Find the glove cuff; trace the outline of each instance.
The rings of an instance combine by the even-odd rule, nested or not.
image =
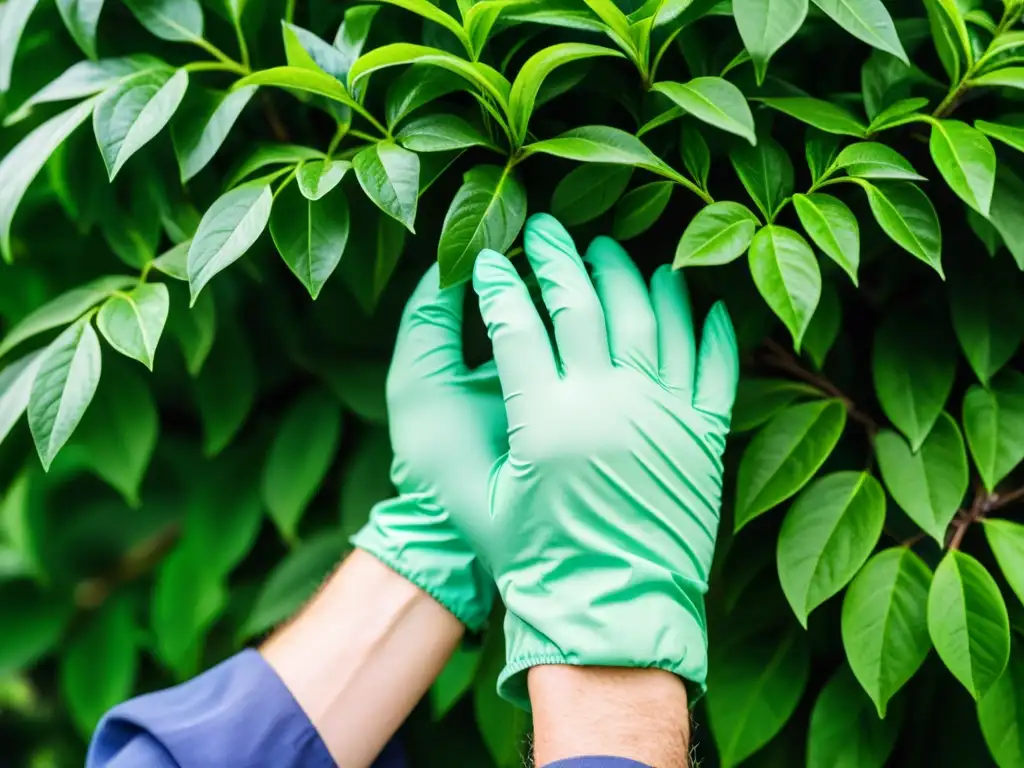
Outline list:
[[[444,511],[413,496],[404,496],[379,503],[371,510],[369,521],[350,540],[353,545],[365,551],[430,595],[472,631],[478,631],[489,616],[495,592],[493,584],[478,562],[474,553],[457,533]]]
[[[577,579],[569,579],[538,588],[519,585],[503,591],[507,607],[505,621],[506,665],[498,679],[498,694],[523,709],[530,710],[526,671],[533,666],[554,664],[563,665],[664,669],[686,680],[690,706],[704,694],[707,670],[707,637],[703,597],[706,585],[648,564],[638,568],[634,562],[629,574],[596,574],[591,570]],[[611,582],[623,585],[621,589],[596,594],[592,585]]]

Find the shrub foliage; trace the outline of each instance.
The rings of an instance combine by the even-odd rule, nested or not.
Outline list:
[[[391,494],[383,383],[398,316],[412,284],[435,257],[445,285],[465,283],[483,246],[513,255],[528,211],[551,210],[583,240],[607,232],[624,241],[646,271],[667,260],[687,270],[698,307],[724,296],[740,333],[745,372],[734,418],[721,542],[708,604],[712,661],[708,695],[697,707],[696,751],[711,765],[1024,766],[1024,537],[1019,505],[1024,496],[1024,379],[1017,354],[1024,331],[1024,109],[1024,5],[1018,0],[394,0],[377,5],[295,0],[8,0],[0,6],[0,254],[0,720],[5,752],[34,767],[74,764],[103,710],[133,694],[187,678],[258,637],[298,607],[335,563],[374,502]],[[407,729],[418,764],[516,766],[527,722],[493,693],[502,654],[500,631],[460,649]],[[479,362],[488,352],[477,320],[466,341]]]

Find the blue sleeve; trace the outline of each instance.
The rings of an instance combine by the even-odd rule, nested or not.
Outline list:
[[[652,768],[651,766],[628,759],[617,757],[585,756],[566,759],[548,764],[542,768]]]
[[[246,650],[190,681],[167,690],[141,696],[117,706],[105,715],[91,740],[86,768],[204,768],[208,766],[229,766],[241,768],[333,768],[334,763],[317,731],[278,676],[255,650]],[[373,768],[406,768],[397,744],[392,743],[381,756]]]

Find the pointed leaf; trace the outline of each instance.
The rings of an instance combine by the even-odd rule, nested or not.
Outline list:
[[[439,152],[463,149],[474,146],[493,146],[489,139],[482,134],[478,129],[466,121],[452,114],[439,113],[419,117],[407,122],[395,136],[395,140],[406,149],[418,152]]]
[[[138,360],[152,371],[156,350],[169,312],[169,294],[165,285],[145,283],[140,285],[130,292],[119,292],[108,298],[97,315],[97,326],[104,337],[112,347],[126,356]]]
[[[348,161],[336,160],[325,161],[315,160],[301,164],[296,175],[297,186],[302,196],[311,201],[319,200],[336,188],[352,165]]]
[[[31,390],[42,358],[41,349],[30,353],[3,368],[0,372],[0,444],[27,408]]]
[[[655,84],[652,90],[663,94],[688,113],[700,120],[711,125],[744,138],[752,145],[756,144],[754,120],[744,94],[734,85],[721,77],[698,77],[686,83],[664,82]]]
[[[981,383],[986,384],[1016,353],[1024,334],[1024,312],[1017,300],[1019,286],[1015,273],[1001,271],[984,263],[958,274],[950,283],[950,306],[955,333],[965,357]]]
[[[570,227],[579,225],[595,219],[610,209],[621,196],[628,185],[633,170],[630,166],[595,164],[585,164],[570,172],[557,185],[552,196],[551,212],[564,225]]]
[[[848,111],[830,102],[807,97],[779,97],[777,98],[758,98],[759,101],[798,120],[828,133],[858,137],[866,136],[867,126]]]
[[[783,409],[800,399],[823,397],[821,391],[809,385],[785,379],[768,379],[742,378],[739,384],[730,427],[731,431],[735,433],[747,432],[762,425]]]
[[[845,147],[836,158],[836,168],[845,170],[851,176],[872,179],[889,179],[913,181],[922,181],[926,179],[919,175],[905,158],[890,147],[876,142],[858,142]]]
[[[403,224],[410,232],[415,233],[414,225],[418,200],[420,163],[417,155],[389,141],[383,141],[359,151],[352,161],[358,180],[365,193],[382,211]]]
[[[197,104],[179,113],[172,127],[173,142],[183,184],[187,182],[206,166],[220,148],[243,110],[258,89],[255,85],[226,92],[198,91]]]
[[[302,196],[297,188],[288,187],[280,193],[274,204],[270,219],[270,232],[276,247],[286,264],[307,289],[313,299],[317,298],[328,278],[334,273],[345,251],[350,231],[350,218],[348,204],[341,190],[336,189],[319,200],[314,201]]]
[[[917,187],[909,182],[885,181],[874,184],[863,183],[873,215],[880,226],[893,241],[919,259],[934,268],[940,276],[944,276],[941,263],[942,238],[937,214],[929,198]]]
[[[812,250],[802,236],[790,229],[776,225],[768,225],[757,232],[751,242],[749,252],[749,262],[751,274],[760,293],[776,315],[782,320],[792,335],[795,348],[799,351],[802,338],[817,307],[821,292],[821,275],[817,260]]]
[[[1007,520],[990,518],[983,520],[984,531],[991,549],[995,557],[1003,576],[1020,601],[1024,604],[1024,525]]]
[[[541,153],[583,162],[629,165],[646,169],[673,180],[682,178],[678,173],[664,162],[636,137],[620,129],[607,126],[588,126],[568,131],[557,137],[527,145],[521,151],[521,157]]]
[[[740,257],[751,244],[757,224],[756,216],[744,205],[733,202],[718,202],[703,208],[691,221],[683,233],[677,247],[672,269],[677,269],[687,266],[708,266],[726,264]]]
[[[909,61],[903,48],[892,19],[882,0],[813,0],[816,6],[850,34],[875,48],[893,55],[908,65]]]
[[[800,194],[794,195],[793,202],[801,223],[813,242],[830,258],[847,272],[854,284],[858,283],[857,272],[859,263],[860,249],[859,227],[854,215],[846,205],[835,197],[820,193],[813,193],[806,195]]]
[[[143,26],[152,34],[159,38],[170,41],[189,42],[202,38],[203,32],[203,13],[199,0],[125,0],[125,3]]]
[[[730,160],[745,189],[764,216],[766,221],[770,221],[787,196],[793,192],[794,174],[792,163],[786,152],[774,139],[761,139],[756,147],[743,146],[729,154]]]
[[[996,161],[995,151],[987,137],[980,131],[962,122],[953,120],[933,120],[929,147],[936,166],[952,190],[965,202],[984,216],[988,215],[995,183]]]
[[[808,9],[807,0],[733,0],[732,8],[737,27],[744,45],[754,63],[758,85],[764,81],[769,59],[793,36],[802,25],[806,17]]]
[[[963,425],[970,451],[986,489],[991,493],[1002,479],[1024,459],[1024,376],[1014,370],[1007,370],[994,377],[987,389],[976,385],[969,388],[965,396],[963,406]]]
[[[674,184],[668,181],[660,181],[646,184],[632,190],[622,197],[616,205],[612,231],[612,235],[616,240],[625,241],[638,236],[653,226],[662,215],[670,200]]]
[[[270,165],[277,165],[281,164],[294,165],[306,160],[324,159],[325,155],[321,151],[303,146],[286,144],[269,144],[259,146],[239,164],[231,174],[225,187],[229,189],[235,187],[246,177],[253,173]]]

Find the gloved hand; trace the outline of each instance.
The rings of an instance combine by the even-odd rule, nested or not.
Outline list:
[[[374,506],[368,523],[351,539],[356,546],[372,554],[436,599],[471,629],[478,629],[489,615],[495,587],[449,516],[457,513],[471,533],[487,522],[487,489],[489,473],[496,456],[507,450],[507,424],[494,362],[470,372],[463,360],[461,333],[465,286],[440,291],[437,264],[424,275],[405,308],[386,385],[390,436],[394,455],[391,478],[401,496]]]
[[[587,251],[593,282],[565,229],[550,216],[538,215],[527,222],[524,245],[554,327],[557,354],[523,282],[505,256],[485,250],[476,261],[473,281],[492,342],[508,417],[509,451],[492,469],[489,492],[490,526],[483,531],[477,519],[485,511],[464,505],[451,511],[494,576],[507,610],[505,625],[507,664],[499,679],[499,692],[517,704],[528,707],[524,670],[541,663],[664,668],[703,688],[708,660],[703,602],[719,523],[723,453],[738,376],[737,346],[725,305],[715,304],[706,319],[699,352],[695,341],[688,297],[682,274],[663,266],[654,274],[650,292],[627,254],[612,240],[598,237]]]

